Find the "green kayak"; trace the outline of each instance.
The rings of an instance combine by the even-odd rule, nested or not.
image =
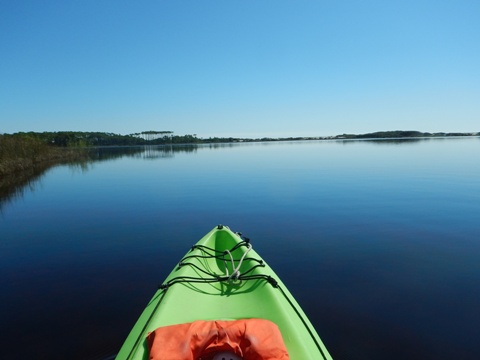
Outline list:
[[[225,226],[219,225],[197,242],[165,280],[146,307],[124,343],[117,356],[116,360],[149,359],[149,342],[146,337],[159,328],[169,328],[174,325],[191,323],[198,321],[234,321],[242,319],[263,319],[277,325],[290,359],[297,360],[331,359],[330,355],[310,322],[296,301],[278,277],[260,256],[253,250],[249,240],[242,237]],[[241,359],[232,355],[232,357],[220,357],[220,359]]]

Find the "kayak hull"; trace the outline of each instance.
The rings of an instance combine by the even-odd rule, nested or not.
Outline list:
[[[116,358],[117,360],[148,359],[148,348],[145,336],[159,327],[192,322],[198,320],[232,320],[258,318],[269,320],[278,326],[291,359],[332,359],[310,322],[298,304],[278,277],[263,259],[240,236],[224,226],[218,226],[205,235],[180,262],[178,266],[173,270],[148,304],[129,335]]]

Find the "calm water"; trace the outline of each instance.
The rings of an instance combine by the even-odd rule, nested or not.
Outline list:
[[[275,143],[175,148],[126,149],[98,150],[97,161],[79,166],[64,166],[51,169],[37,181],[0,204],[0,359],[105,359],[115,354],[154,291],[190,246],[218,223],[225,224],[251,238],[253,246],[269,263],[286,284],[302,306],[335,359],[480,359],[480,160],[480,138],[407,141],[364,141]]]

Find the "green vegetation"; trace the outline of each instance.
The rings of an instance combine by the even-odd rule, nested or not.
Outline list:
[[[38,167],[42,167],[84,159],[91,155],[90,148],[109,146],[132,146],[178,144],[195,144],[203,142],[194,135],[174,136],[172,131],[145,131],[145,132],[127,135],[121,135],[112,133],[96,132],[23,132],[12,134],[6,134],[0,135],[0,177],[9,174],[17,174]]]
[[[443,133],[445,132],[434,133],[414,131],[402,131],[398,130],[396,131],[386,131],[370,133],[357,135],[348,134],[338,135],[333,138],[340,139],[375,139],[410,138],[440,137],[465,136],[475,136],[479,133]]]
[[[66,162],[70,160],[77,159],[85,156],[84,152],[78,150],[73,148],[67,149],[50,146],[43,141],[34,137],[19,135],[15,136],[5,135],[0,135],[0,176],[8,174],[22,172],[39,166],[52,165],[58,163]]]
[[[65,132],[21,132],[13,134],[4,134],[3,137],[25,140],[26,139],[37,140],[45,144],[57,147],[88,147],[111,146],[127,146],[150,145],[180,144],[201,143],[205,141],[196,137],[196,135],[185,135],[181,136],[175,135],[170,131],[146,131],[139,133],[124,135],[101,132]]]

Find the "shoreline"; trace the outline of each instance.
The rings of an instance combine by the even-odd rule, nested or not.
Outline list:
[[[423,141],[438,139],[480,138],[480,133],[443,136],[436,135],[424,136],[371,137],[363,135],[330,137],[326,138],[312,137],[302,137],[273,139],[269,138],[251,139],[216,138],[200,141],[190,142],[152,143],[136,145],[71,146],[63,147],[47,144],[41,141],[28,138],[13,138],[0,135],[0,212],[3,205],[21,194],[26,186],[31,186],[50,169],[59,165],[75,165],[84,166],[87,162],[102,160],[101,148],[132,148],[131,152],[135,153],[134,148],[157,147],[163,147],[175,149],[203,146],[232,146],[244,144],[264,143],[299,142],[319,141],[338,142],[372,141],[379,142],[394,142]]]
[[[169,146],[184,145],[197,145],[241,143],[302,141],[338,141],[353,140],[376,141],[399,141],[429,139],[479,137],[480,132],[462,133],[433,133],[414,131],[384,131],[364,134],[346,134],[331,136],[272,138],[267,137],[259,138],[236,138],[230,137],[226,138],[212,137],[206,139],[198,138],[194,135],[175,136],[170,134],[156,138],[144,139],[135,136],[138,134],[128,135],[118,135],[109,133],[70,132],[48,133],[20,133],[0,135],[0,176],[4,177],[24,172],[30,172],[36,168],[46,168],[65,163],[88,160],[88,149],[106,147],[121,147],[159,145]],[[163,135],[165,132],[157,132]]]
[[[46,169],[56,165],[70,162],[83,160],[87,158],[87,153],[81,148],[64,148],[51,146],[34,139],[21,139],[9,138],[4,136],[0,136],[0,175],[2,178],[25,172],[35,172],[36,169]]]

